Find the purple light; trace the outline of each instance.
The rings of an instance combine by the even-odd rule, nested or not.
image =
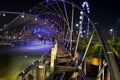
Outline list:
[[[55,1],[57,0],[53,0],[51,1]]]
[[[63,2],[64,2],[64,0],[60,0]]]
[[[15,49],[25,52],[32,52],[30,53],[37,52],[33,54],[36,55],[34,54],[38,54],[41,52],[44,51],[45,53],[49,51],[51,48],[52,46],[53,48],[53,43],[50,41],[48,39],[44,45],[43,41],[38,40],[34,40],[32,41],[28,44],[26,44],[22,46],[20,46],[17,48]],[[37,53],[38,51],[39,53]]]
[[[61,17],[59,14],[58,17]]]
[[[31,35],[35,37],[36,35],[40,34],[42,36],[50,36],[55,33],[55,29],[53,28],[50,27],[52,26],[33,26],[29,28],[28,31],[30,31]]]
[[[47,4],[48,2],[49,4],[49,0],[46,0],[45,0]],[[55,0],[50,0],[51,1],[57,1]],[[63,1],[65,0],[60,0]]]
[[[49,2],[50,1],[46,0],[45,0],[47,4]]]

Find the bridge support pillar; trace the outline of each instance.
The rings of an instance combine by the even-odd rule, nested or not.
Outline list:
[[[39,65],[38,68],[38,80],[45,80],[45,66],[43,65]]]
[[[22,76],[17,76],[16,80],[22,80]]]
[[[54,78],[54,62],[56,58],[57,48],[57,41],[55,45],[51,50],[51,57],[50,61],[51,59],[50,63],[51,61],[50,65],[50,69],[51,75],[50,80],[53,80]]]

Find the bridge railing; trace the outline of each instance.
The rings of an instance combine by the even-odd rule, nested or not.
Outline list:
[[[41,56],[40,60],[37,60],[29,66],[17,76],[16,80],[32,80],[30,79],[35,80],[45,80],[45,77],[47,79],[48,78],[52,78],[50,79],[54,78],[52,77],[54,73],[54,60],[56,59],[57,47],[57,43],[54,43],[56,44],[52,47],[54,48],[51,48],[50,52],[49,52],[46,54],[42,56]],[[51,58],[48,57],[52,56],[51,57]]]
[[[56,69],[60,69],[60,70],[64,68],[70,70],[70,69],[74,69],[72,70],[76,72],[81,76],[78,76],[84,80],[87,80],[86,76],[84,74],[78,67],[75,61],[74,61],[72,56],[70,54],[69,56],[72,61],[74,65],[75,66],[68,66],[70,68],[68,69],[67,66],[60,66],[55,65],[55,62],[54,62],[56,59],[57,47],[57,43],[55,43],[55,44],[51,50],[50,49],[50,53],[47,54],[42,56],[40,60],[37,60],[27,68],[23,71],[17,76],[17,80],[32,80],[30,79],[37,80],[54,80],[54,74]]]
[[[39,60],[37,60],[29,66],[24,70],[17,76],[17,80],[25,80],[23,79],[27,80],[25,79],[29,80],[30,77],[35,79],[36,75],[37,77],[36,71],[37,73],[37,67],[39,63]]]

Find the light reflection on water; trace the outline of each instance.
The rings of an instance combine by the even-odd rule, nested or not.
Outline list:
[[[4,51],[0,52],[0,80],[16,80],[16,76],[21,72],[27,67],[31,64],[37,59],[39,59],[42,54],[43,56],[43,54],[48,52],[53,45],[53,43],[48,41],[47,41],[45,45],[37,45],[41,42],[37,41],[32,41],[31,43],[17,47],[15,46],[9,49],[7,48],[6,50],[7,52]]]

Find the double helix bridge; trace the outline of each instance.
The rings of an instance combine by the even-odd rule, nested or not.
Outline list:
[[[76,2],[74,2],[66,0],[48,0],[40,2],[31,9],[25,12],[0,11],[0,13],[6,15],[11,14],[17,16],[11,22],[2,29],[1,28],[0,37],[2,42],[6,42],[7,44],[9,41],[9,45],[14,46],[14,44],[12,43],[18,44],[22,44],[23,45],[35,40],[42,41],[42,45],[43,44],[47,44],[47,41],[51,43],[53,45],[52,46],[47,53],[43,54],[30,65],[18,73],[16,77],[16,80],[118,80],[120,79],[119,75],[119,70],[114,53],[109,46],[107,42],[107,39],[103,33],[101,28],[99,27],[98,23],[94,22],[89,15],[90,15],[90,10],[89,5],[87,1],[83,2],[82,2],[81,6],[78,6]],[[37,44],[41,44],[41,43],[37,43]],[[19,65],[22,66],[24,65]]]

